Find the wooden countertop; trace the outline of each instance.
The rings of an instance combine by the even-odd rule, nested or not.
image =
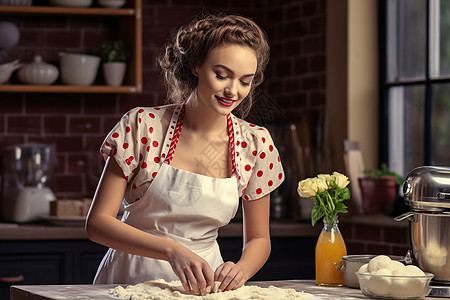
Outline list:
[[[109,289],[116,287],[118,285],[107,285],[41,285],[11,286],[11,300],[45,300],[68,299],[89,299],[93,300],[114,299],[119,299],[108,294]],[[267,287],[271,285],[281,288],[290,288],[317,296],[324,300],[345,300],[368,299],[360,290],[346,287],[328,287],[316,286],[314,280],[282,280],[280,281],[259,281],[247,282],[247,285],[256,285],[262,287]],[[427,297],[426,300],[437,299],[443,298]]]
[[[108,294],[109,289],[116,287],[118,285],[33,285],[27,286],[13,286],[11,289],[11,300],[39,300],[70,299],[90,299],[94,300],[107,299],[119,299]],[[347,300],[362,299],[368,299],[357,289],[353,289],[345,287],[320,287],[315,285],[315,281],[311,280],[289,280],[285,281],[262,281],[248,282],[247,285],[255,285],[263,287],[267,287],[271,285],[282,288],[291,288],[318,296],[322,296],[322,299],[343,299]]]
[[[5,223],[0,223],[0,240],[49,240],[68,239],[88,239],[84,229],[83,222],[79,223],[78,226],[71,226],[53,225],[49,223],[43,222],[25,224]],[[317,237],[323,227],[319,224],[313,227],[309,222],[286,222],[271,220],[270,227],[272,237]],[[358,215],[344,215],[340,218],[342,223],[367,224],[378,226],[409,227],[409,222],[398,222],[394,221],[393,217],[384,216]],[[233,222],[219,230],[219,236],[225,238],[242,236],[242,223],[238,222]]]
[[[88,239],[83,226],[57,226],[46,223],[17,224],[13,223],[0,223],[0,240],[50,240],[73,239]],[[272,237],[317,237],[322,229],[321,226],[312,227],[310,223],[285,223],[272,221],[270,225]],[[231,223],[220,229],[219,234],[220,237],[242,237],[242,223]]]

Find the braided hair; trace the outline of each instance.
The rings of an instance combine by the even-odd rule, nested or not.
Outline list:
[[[253,102],[253,93],[256,87],[261,84],[264,78],[263,73],[269,59],[269,46],[265,32],[252,20],[246,17],[236,15],[214,14],[203,14],[196,18],[189,24],[180,28],[166,45],[163,51],[157,59],[157,65],[161,69],[164,76],[164,81],[167,91],[167,100],[171,103],[180,103],[186,100],[196,88],[198,83],[198,78],[192,73],[192,69],[203,64],[211,50],[219,46],[229,44],[235,44],[249,47],[255,51],[257,58],[257,69],[253,79],[251,89],[246,101],[243,101],[236,109],[237,114],[244,118],[249,112]]]

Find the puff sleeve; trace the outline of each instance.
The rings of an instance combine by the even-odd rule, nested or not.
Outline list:
[[[249,154],[253,159],[242,166],[244,172],[250,172],[248,182],[242,196],[243,200],[253,200],[258,199],[270,193],[278,187],[284,180],[285,175],[277,148],[276,148],[268,130],[262,127],[261,127],[253,133],[253,143],[249,143],[247,147],[251,147],[254,149],[249,149]]]
[[[133,108],[124,115],[106,137],[100,148],[100,152],[105,160],[110,156],[115,159],[122,170],[125,177],[129,182],[139,164],[139,158],[142,151],[139,147],[141,143],[135,143],[142,139],[140,129],[141,118],[140,114],[144,113],[142,108]]]

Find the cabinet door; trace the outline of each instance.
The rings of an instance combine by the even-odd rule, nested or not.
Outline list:
[[[9,299],[9,293],[10,285],[33,284],[57,284],[64,281],[64,254],[52,254],[50,255],[4,255],[0,256],[0,299]]]

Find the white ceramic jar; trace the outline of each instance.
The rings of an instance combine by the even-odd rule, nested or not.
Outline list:
[[[70,53],[60,53],[60,60],[61,78],[63,83],[69,85],[74,85],[87,86],[92,85],[97,75],[98,68],[100,63],[100,58],[96,56],[84,54]]]
[[[18,78],[22,83],[40,85],[49,85],[55,82],[59,75],[59,71],[57,67],[53,65],[47,63],[43,61],[41,55],[36,55],[33,62],[24,66],[20,68],[17,74]]]

